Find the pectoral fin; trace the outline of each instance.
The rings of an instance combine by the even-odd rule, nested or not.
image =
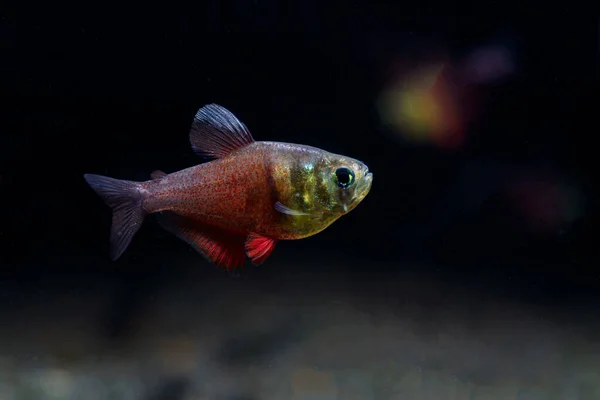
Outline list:
[[[277,211],[286,214],[296,216],[307,216],[312,215],[312,214],[288,208],[288,207],[281,203],[281,202],[277,201],[274,206]]]

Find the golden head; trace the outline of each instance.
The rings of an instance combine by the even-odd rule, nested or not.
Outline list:
[[[354,209],[368,194],[372,186],[373,174],[369,171],[367,166],[362,162],[348,157],[332,154],[330,153],[328,165],[322,170],[323,178],[323,183],[327,183],[327,190],[330,197],[327,207],[328,211],[337,214],[343,215]]]
[[[274,146],[271,162],[278,194],[279,209],[283,214],[282,223],[292,236],[299,238],[309,236],[320,232],[340,217],[352,211],[368,194],[372,186],[373,174],[369,172],[368,167],[361,161],[308,146],[272,142],[267,145]]]

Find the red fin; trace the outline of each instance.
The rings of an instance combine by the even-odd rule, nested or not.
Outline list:
[[[277,241],[274,239],[268,238],[255,233],[251,233],[248,237],[246,244],[246,251],[248,256],[255,265],[262,264],[270,255],[274,249]]]
[[[229,111],[223,107],[215,104],[211,104],[203,107],[198,110],[193,121],[189,136],[191,145],[196,154],[203,157],[221,158],[240,148],[244,147],[254,142],[253,137],[245,125],[241,122]]]
[[[151,178],[154,179],[160,179],[166,177],[167,175],[166,173],[160,170],[157,170],[151,173]]]
[[[245,265],[246,255],[244,249],[244,237],[240,235],[230,233],[224,230],[200,223],[191,219],[183,217],[175,213],[166,211],[160,214],[158,221],[163,228],[172,233],[189,244],[207,259],[218,266],[229,270],[241,268]]]

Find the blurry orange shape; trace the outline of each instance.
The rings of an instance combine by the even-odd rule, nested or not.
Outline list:
[[[408,140],[421,143],[429,142],[435,145],[448,148],[455,147],[462,142],[461,128],[462,126],[458,108],[455,103],[450,87],[445,80],[442,74],[445,68],[445,64],[438,64],[419,69],[412,73],[404,79],[400,79],[381,95],[379,106],[379,111],[384,123],[396,129]]]
[[[397,125],[407,130],[406,134],[410,139],[418,141],[430,141],[430,134],[433,130],[439,113],[437,105],[435,103],[435,99],[432,94],[424,91],[404,91],[399,93],[398,104],[398,112],[396,113]]]

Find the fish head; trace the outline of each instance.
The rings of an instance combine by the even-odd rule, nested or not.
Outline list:
[[[321,232],[339,218],[353,210],[368,194],[372,185],[373,176],[366,164],[356,159],[308,146],[291,144],[277,144],[279,150],[271,160],[272,176],[277,195],[276,209],[283,215],[281,222],[294,238],[302,238]]]
[[[322,169],[323,176],[321,181],[326,184],[329,197],[328,206],[328,211],[334,214],[341,215],[347,214],[355,208],[367,195],[370,191],[373,179],[373,175],[369,170],[366,164],[358,160],[348,157],[334,154],[330,154],[327,158],[326,167]]]

